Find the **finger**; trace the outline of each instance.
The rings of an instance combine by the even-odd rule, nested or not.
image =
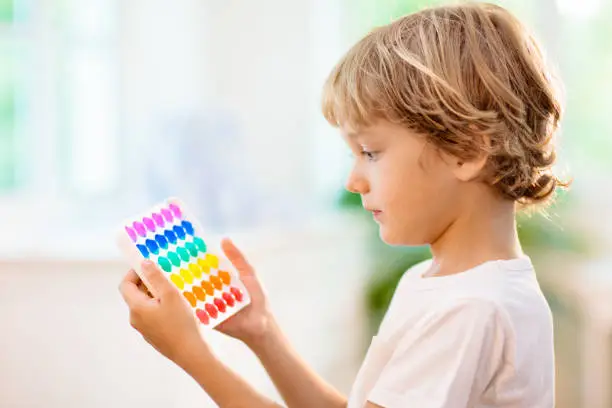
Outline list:
[[[149,290],[144,283],[145,282],[140,281],[137,285],[138,288],[149,297],[152,298],[153,298],[153,296]]]
[[[145,260],[142,264],[142,270],[144,278],[148,284],[150,292],[159,297],[164,296],[174,291],[173,287],[163,273],[153,262],[149,260]]]
[[[139,289],[136,282],[136,279],[140,280],[135,272],[131,269],[126,275],[120,284],[119,289],[122,296],[127,305],[132,309],[136,306],[140,305],[149,300],[148,296]]]
[[[226,256],[238,271],[241,277],[248,276],[255,276],[255,272],[254,269],[243,254],[235,245],[229,238],[224,238],[221,243],[222,249]]]

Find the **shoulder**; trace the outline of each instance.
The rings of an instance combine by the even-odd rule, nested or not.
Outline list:
[[[432,266],[433,261],[434,260],[430,258],[420,262],[412,266],[406,270],[402,276],[398,284],[398,288],[400,286],[405,282],[412,278],[418,278],[424,273]]]

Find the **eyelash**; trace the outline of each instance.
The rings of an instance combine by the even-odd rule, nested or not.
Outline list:
[[[362,150],[360,154],[368,159],[366,160],[373,161],[376,159],[377,152]]]

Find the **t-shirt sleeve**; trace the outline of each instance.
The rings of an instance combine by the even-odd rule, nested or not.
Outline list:
[[[454,302],[431,312],[421,320],[417,327],[410,328],[400,340],[392,355],[368,396],[369,401],[386,408],[463,408],[468,406],[471,395],[480,394],[490,382],[502,361],[505,338],[504,322],[497,306],[488,301],[468,299]]]

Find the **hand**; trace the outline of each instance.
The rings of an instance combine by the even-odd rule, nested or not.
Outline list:
[[[197,348],[207,348],[199,329],[199,324],[186,300],[163,275],[157,266],[150,261],[143,261],[142,268],[144,277],[151,287],[149,293],[134,270],[130,270],[121,282],[119,289],[130,310],[130,323],[144,338],[151,345],[162,354],[179,365],[182,365],[192,352]],[[150,293],[156,294],[154,298]]]
[[[251,303],[239,312],[216,327],[218,331],[242,341],[248,345],[264,337],[269,331],[272,325],[273,318],[268,306],[267,297],[263,288],[257,277],[254,269],[241,252],[230,239],[223,239],[221,243],[222,250],[238,272],[241,280],[245,286],[251,298]]]

